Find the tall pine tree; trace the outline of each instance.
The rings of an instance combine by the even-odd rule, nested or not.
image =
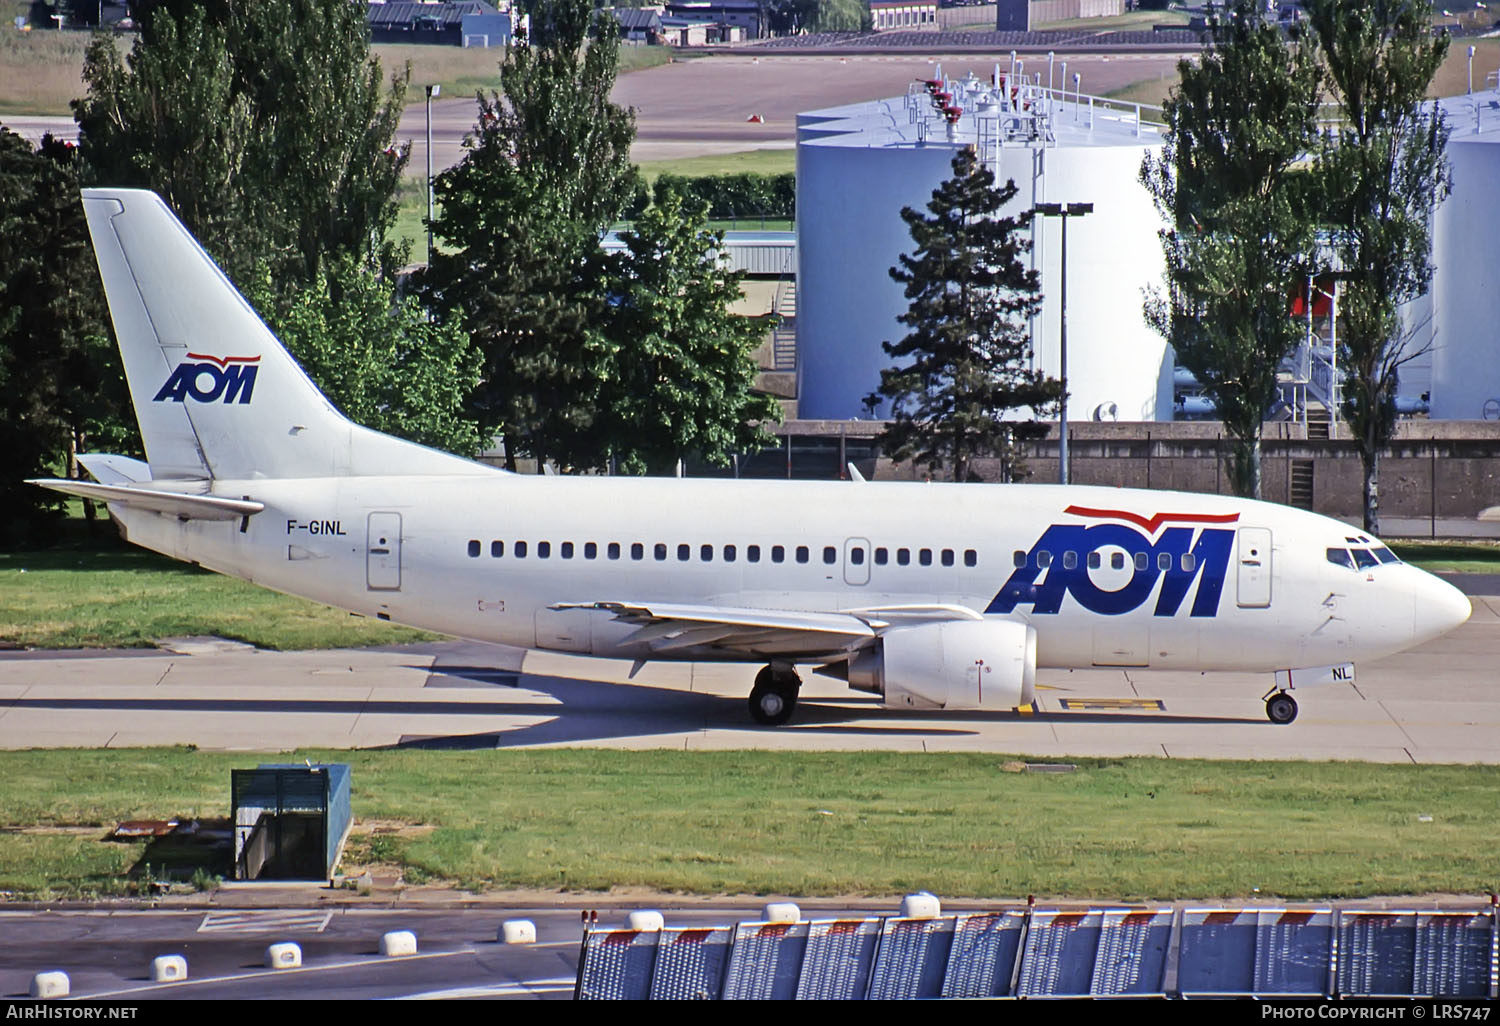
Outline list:
[[[1002,217],[999,212],[1018,194],[1013,181],[998,189],[993,175],[971,148],[963,148],[953,158],[953,177],[935,189],[926,215],[909,207],[901,210],[916,247],[914,255],[903,255],[891,278],[904,284],[910,307],[898,320],[912,330],[899,343],[883,342],[885,352],[903,364],[883,371],[879,392],[893,403],[893,419],[880,437],[882,448],[892,458],[917,462],[936,472],[946,465],[955,481],[971,480],[975,458],[999,457],[1007,470],[1015,464],[1017,434],[1038,434],[1039,425],[1005,418],[1014,411],[1028,409],[1035,415],[1053,411],[1062,397],[1062,384],[1031,368],[1030,323],[1041,303],[1037,271],[1025,267],[1021,258],[1030,248],[1020,232],[1030,223],[1031,212]]]

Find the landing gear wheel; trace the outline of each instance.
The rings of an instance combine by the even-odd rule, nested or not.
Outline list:
[[[768,665],[759,672],[749,699],[749,712],[756,723],[766,726],[780,726],[789,721],[795,710],[801,681],[790,669],[779,671]]]
[[[1266,699],[1266,713],[1271,722],[1280,725],[1289,724],[1294,721],[1298,713],[1298,705],[1294,698],[1284,692],[1277,692]]]

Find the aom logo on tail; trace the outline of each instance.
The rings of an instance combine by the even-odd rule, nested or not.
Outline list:
[[[210,355],[189,352],[185,361],[175,369],[154,398],[152,402],[173,401],[181,403],[190,398],[198,402],[250,403],[261,356],[232,356],[220,358]]]
[[[1057,614],[1068,595],[1090,612],[1117,616],[1138,609],[1155,593],[1154,616],[1174,617],[1196,582],[1190,616],[1215,617],[1233,545],[1234,530],[1199,525],[1236,523],[1239,514],[1157,514],[1148,518],[1131,512],[1068,506],[1064,512],[1077,518],[1106,522],[1055,524],[1049,527],[1026,555],[1025,566],[1017,567],[986,609],[987,613],[1011,613],[1017,605],[1031,604],[1034,614]]]

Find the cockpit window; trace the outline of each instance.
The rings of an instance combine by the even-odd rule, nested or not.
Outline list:
[[[1326,553],[1327,561],[1333,564],[1345,567],[1349,569],[1354,569],[1354,562],[1347,549],[1337,548],[1327,548]]]
[[[1402,561],[1399,558],[1393,551],[1386,547],[1383,546],[1373,549],[1374,554],[1381,564],[1390,563],[1398,563]]]
[[[1360,548],[1351,550],[1358,568],[1363,569],[1373,567],[1378,565],[1378,561],[1374,555],[1366,549]]]

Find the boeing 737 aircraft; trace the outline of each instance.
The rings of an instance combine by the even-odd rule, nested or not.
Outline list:
[[[1274,673],[1265,711],[1276,724],[1296,718],[1293,686],[1352,678],[1354,663],[1392,654],[1452,630],[1471,614],[1460,591],[1399,559],[1378,540],[1329,518],[1282,506],[1219,496],[1078,486],[762,481],[517,476],[351,424],[329,403],[162,201],[149,191],[86,190],[83,200],[149,461],[102,455],[79,457],[98,483],[47,479],[36,484],[106,502],[130,542],[213,570],[383,620],[506,645],[632,660],[732,661],[764,664],[748,699],[752,718],[767,726],[787,722],[798,700],[801,665],[881,696],[886,707],[1008,710],[1033,702],[1037,668],[1129,667]]]

